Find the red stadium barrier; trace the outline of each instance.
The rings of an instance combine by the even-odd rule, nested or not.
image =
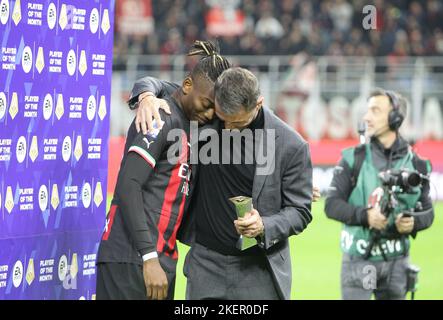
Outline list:
[[[357,144],[357,140],[350,139],[348,140],[323,140],[310,142],[310,147],[313,164],[315,166],[332,166],[336,164],[340,158],[341,151],[343,149]],[[115,185],[120,164],[123,153],[125,141],[125,137],[111,137],[109,147],[108,181],[108,194],[112,194],[114,191]],[[414,145],[414,149],[420,156],[431,160],[434,170],[442,172],[443,170],[443,141],[435,141],[427,140],[418,142]]]
[[[120,168],[120,163],[123,155],[125,142],[125,137],[110,137],[109,142],[109,153],[108,170],[108,174],[107,195],[114,193],[115,186],[117,179],[118,172]]]

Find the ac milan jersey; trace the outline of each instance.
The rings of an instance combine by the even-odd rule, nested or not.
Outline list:
[[[111,207],[106,220],[106,224],[98,254],[97,262],[125,262],[142,264],[141,255],[156,251],[160,255],[170,256],[173,260],[177,259],[176,235],[187,206],[187,200],[190,196],[190,179],[191,175],[189,133],[189,122],[180,106],[171,98],[167,100],[171,109],[171,115],[161,114],[164,121],[162,129],[144,135],[135,133],[134,122],[129,130],[123,158]]]

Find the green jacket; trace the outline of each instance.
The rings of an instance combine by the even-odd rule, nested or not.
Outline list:
[[[373,232],[368,229],[367,214],[368,200],[374,190],[382,185],[377,173],[390,169],[405,169],[414,170],[418,161],[425,161],[425,168],[428,174],[431,170],[429,161],[419,159],[411,150],[407,142],[400,137],[396,141],[391,149],[385,150],[379,142],[375,139],[365,146],[364,158],[354,184],[352,178],[354,162],[355,148],[345,149],[342,153],[342,158],[334,173],[334,177],[327,197],[325,210],[328,217],[343,222],[343,227],[340,244],[342,251],[355,256],[364,256]],[[413,209],[417,210],[417,203],[421,203],[423,215],[414,217],[414,228],[411,234],[414,238],[417,232],[426,228],[432,224],[434,214],[429,196],[429,185],[426,181],[422,187],[416,187],[413,194],[397,194],[398,205],[388,217],[388,225],[379,242],[373,247],[369,259],[375,261],[392,258],[407,254],[410,247],[409,237],[400,235],[395,226],[395,218],[399,213]]]

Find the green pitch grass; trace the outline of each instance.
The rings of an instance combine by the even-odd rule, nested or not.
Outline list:
[[[301,234],[290,238],[293,273],[292,291],[291,298],[296,300],[317,299],[340,299],[340,276],[341,254],[339,246],[339,240],[341,227],[340,223],[328,219],[324,212],[324,200],[314,204],[312,208],[314,219],[305,231]],[[435,204],[435,220],[430,229],[421,232],[412,242],[411,255],[410,259],[412,264],[419,266],[421,270],[419,274],[419,287],[414,299],[443,299],[443,216],[443,201]],[[184,258],[189,248],[179,243],[179,259],[177,269],[177,278],[175,294],[175,299],[185,299],[186,279],[182,273]]]

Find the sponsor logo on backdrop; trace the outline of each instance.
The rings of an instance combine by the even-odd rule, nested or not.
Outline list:
[[[29,152],[29,156],[32,162],[35,162],[38,156],[38,147],[37,136],[33,136],[31,142],[31,144]]]
[[[59,260],[58,267],[58,277],[61,282],[65,281],[66,276],[68,272],[68,263],[66,255],[62,255]]]
[[[82,194],[82,201],[83,205],[85,208],[89,208],[92,198],[92,192],[90,184],[87,181],[83,186],[81,194]]]
[[[91,11],[89,22],[91,33],[95,34],[97,32],[99,25],[99,13],[97,9],[95,8],[94,7]]]
[[[68,23],[67,8],[66,4],[62,4],[59,15],[59,25],[62,31],[63,30],[64,30]]]
[[[39,47],[38,50],[36,60],[36,67],[38,72],[41,73],[45,65],[44,56],[44,52],[42,47]]]
[[[16,0],[13,11],[12,16],[13,22],[14,20],[15,25],[18,25],[22,17],[21,12],[21,2],[20,0]]]
[[[68,53],[67,56],[66,64],[67,68],[67,71],[70,76],[73,76],[76,70],[76,63],[77,65],[76,59],[76,55],[74,51],[74,50],[71,49]]]
[[[24,160],[26,156],[27,146],[26,139],[24,136],[20,136],[22,137],[19,137],[16,147],[16,156],[18,163],[22,163]]]
[[[68,265],[67,255],[62,255],[59,260],[58,269],[58,275],[59,279],[63,284],[63,288],[67,290],[72,289],[77,289],[78,262],[77,253],[73,253],[71,259],[71,263],[72,264]]]
[[[110,21],[108,8],[103,11],[102,19],[101,28],[104,34],[106,35],[110,28]]]
[[[57,184],[53,184],[51,196],[51,205],[54,210],[56,210],[60,202],[58,189],[58,185]]]
[[[94,118],[96,113],[97,105],[96,100],[94,95],[91,95],[88,100],[87,105],[87,116],[88,120],[92,121]]]
[[[1,0],[0,5],[0,20],[1,24],[5,25],[8,21],[9,17],[9,1],[7,0]]]
[[[58,120],[60,120],[64,113],[64,103],[63,96],[62,94],[58,94],[57,99],[57,103],[55,112]]]
[[[16,288],[18,288],[21,284],[23,277],[23,265],[21,261],[19,260],[14,264],[13,271],[13,276],[12,274],[13,282],[13,286]]]
[[[6,96],[4,92],[0,92],[0,120],[2,120],[6,113],[6,109],[7,103]]]
[[[70,275],[72,279],[76,278],[76,277],[78,273],[78,262],[77,253],[73,253],[71,260],[70,273]]]
[[[49,120],[51,118],[53,110],[53,100],[52,95],[48,93],[47,95],[46,93],[43,103],[43,116],[45,120]]]
[[[101,183],[102,182],[98,181],[95,188],[94,197],[94,202],[96,205],[96,207],[99,207],[101,203],[102,203],[104,199],[102,190]]]
[[[5,203],[4,205],[8,212],[10,214],[15,205],[14,200],[12,189],[11,185],[10,187],[9,185],[6,190]]]
[[[104,95],[103,94],[100,98],[99,108],[98,113],[100,119],[103,120],[106,115],[106,99]]]
[[[57,10],[55,4],[51,2],[48,7],[47,14],[47,21],[49,29],[54,29],[56,23],[57,17]]]
[[[34,260],[35,259],[31,258],[28,263],[28,265],[26,273],[26,281],[30,287],[35,278]]]
[[[13,121],[15,117],[18,113],[18,106],[19,108],[18,101],[18,96],[16,92],[13,92],[12,94],[11,101],[9,109],[9,113],[11,117],[11,118]]]
[[[77,161],[79,161],[83,153],[82,142],[82,137],[79,135],[77,138],[74,151],[74,155]]]
[[[26,73],[29,73],[32,67],[33,59],[33,54],[31,48],[28,46],[27,46],[23,49],[22,56],[22,61],[21,59],[23,71]]]
[[[85,50],[81,50],[79,62],[79,70],[81,75],[82,75],[83,77],[87,70],[87,63],[86,54]]]
[[[71,138],[70,136],[66,136],[63,141],[62,148],[62,157],[65,162],[68,162],[70,159],[72,151],[72,143]]]
[[[49,199],[47,186],[42,184],[39,190],[39,194],[38,198],[39,202],[39,207],[42,212],[46,210],[48,206],[48,199]]]

